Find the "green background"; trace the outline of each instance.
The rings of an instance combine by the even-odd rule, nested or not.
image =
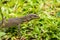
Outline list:
[[[6,16],[6,20],[10,19],[8,18],[13,18],[20,17],[24,16],[28,14],[37,14],[40,18],[41,19],[36,19],[35,21],[35,19],[30,21],[26,23],[21,24],[21,29],[20,27],[21,32],[20,30],[22,36],[27,40],[33,40],[31,39],[36,40],[60,40],[60,0],[0,0],[0,13],[4,13],[3,14],[5,18]],[[5,28],[0,29],[1,30],[0,33],[0,38],[1,40],[4,39],[9,39],[10,37],[11,40],[15,40],[14,39],[18,37],[17,32],[17,30],[18,32],[17,27],[12,28],[14,27],[9,28],[11,29]],[[2,20],[1,14],[0,15],[0,20]],[[3,37],[2,38],[2,36],[3,36]],[[18,39],[16,39],[16,40],[17,40]]]

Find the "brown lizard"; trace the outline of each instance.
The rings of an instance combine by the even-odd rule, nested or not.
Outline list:
[[[18,18],[11,18],[6,21],[4,21],[2,27],[6,27],[4,28],[14,26],[24,23],[22,22],[28,22],[33,19],[39,18],[39,16],[35,14],[28,14],[28,15]]]

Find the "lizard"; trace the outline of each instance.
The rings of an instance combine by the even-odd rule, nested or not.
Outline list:
[[[19,17],[15,18],[10,18],[6,21],[3,21],[3,23],[2,27],[4,28],[8,27],[7,28],[14,26],[18,26],[18,30],[19,36],[21,36],[20,33],[20,24],[24,23],[25,22],[29,22],[31,20],[35,19],[40,18],[38,15],[34,14],[28,14],[28,15],[21,17],[17,18]]]

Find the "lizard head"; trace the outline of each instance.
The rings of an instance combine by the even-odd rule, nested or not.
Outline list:
[[[33,19],[40,18],[38,15],[34,14],[29,14],[28,16],[32,18]]]
[[[38,15],[34,14],[29,14],[25,16],[21,18],[20,17],[21,21],[26,22],[31,21],[29,20],[40,18]]]

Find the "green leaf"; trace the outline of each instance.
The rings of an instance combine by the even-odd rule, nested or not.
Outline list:
[[[5,35],[7,33],[1,32],[0,33],[0,37]]]
[[[34,30],[36,33],[40,33],[40,31],[38,27],[36,26],[35,26]]]
[[[60,11],[56,13],[58,14],[55,16],[60,17]]]

